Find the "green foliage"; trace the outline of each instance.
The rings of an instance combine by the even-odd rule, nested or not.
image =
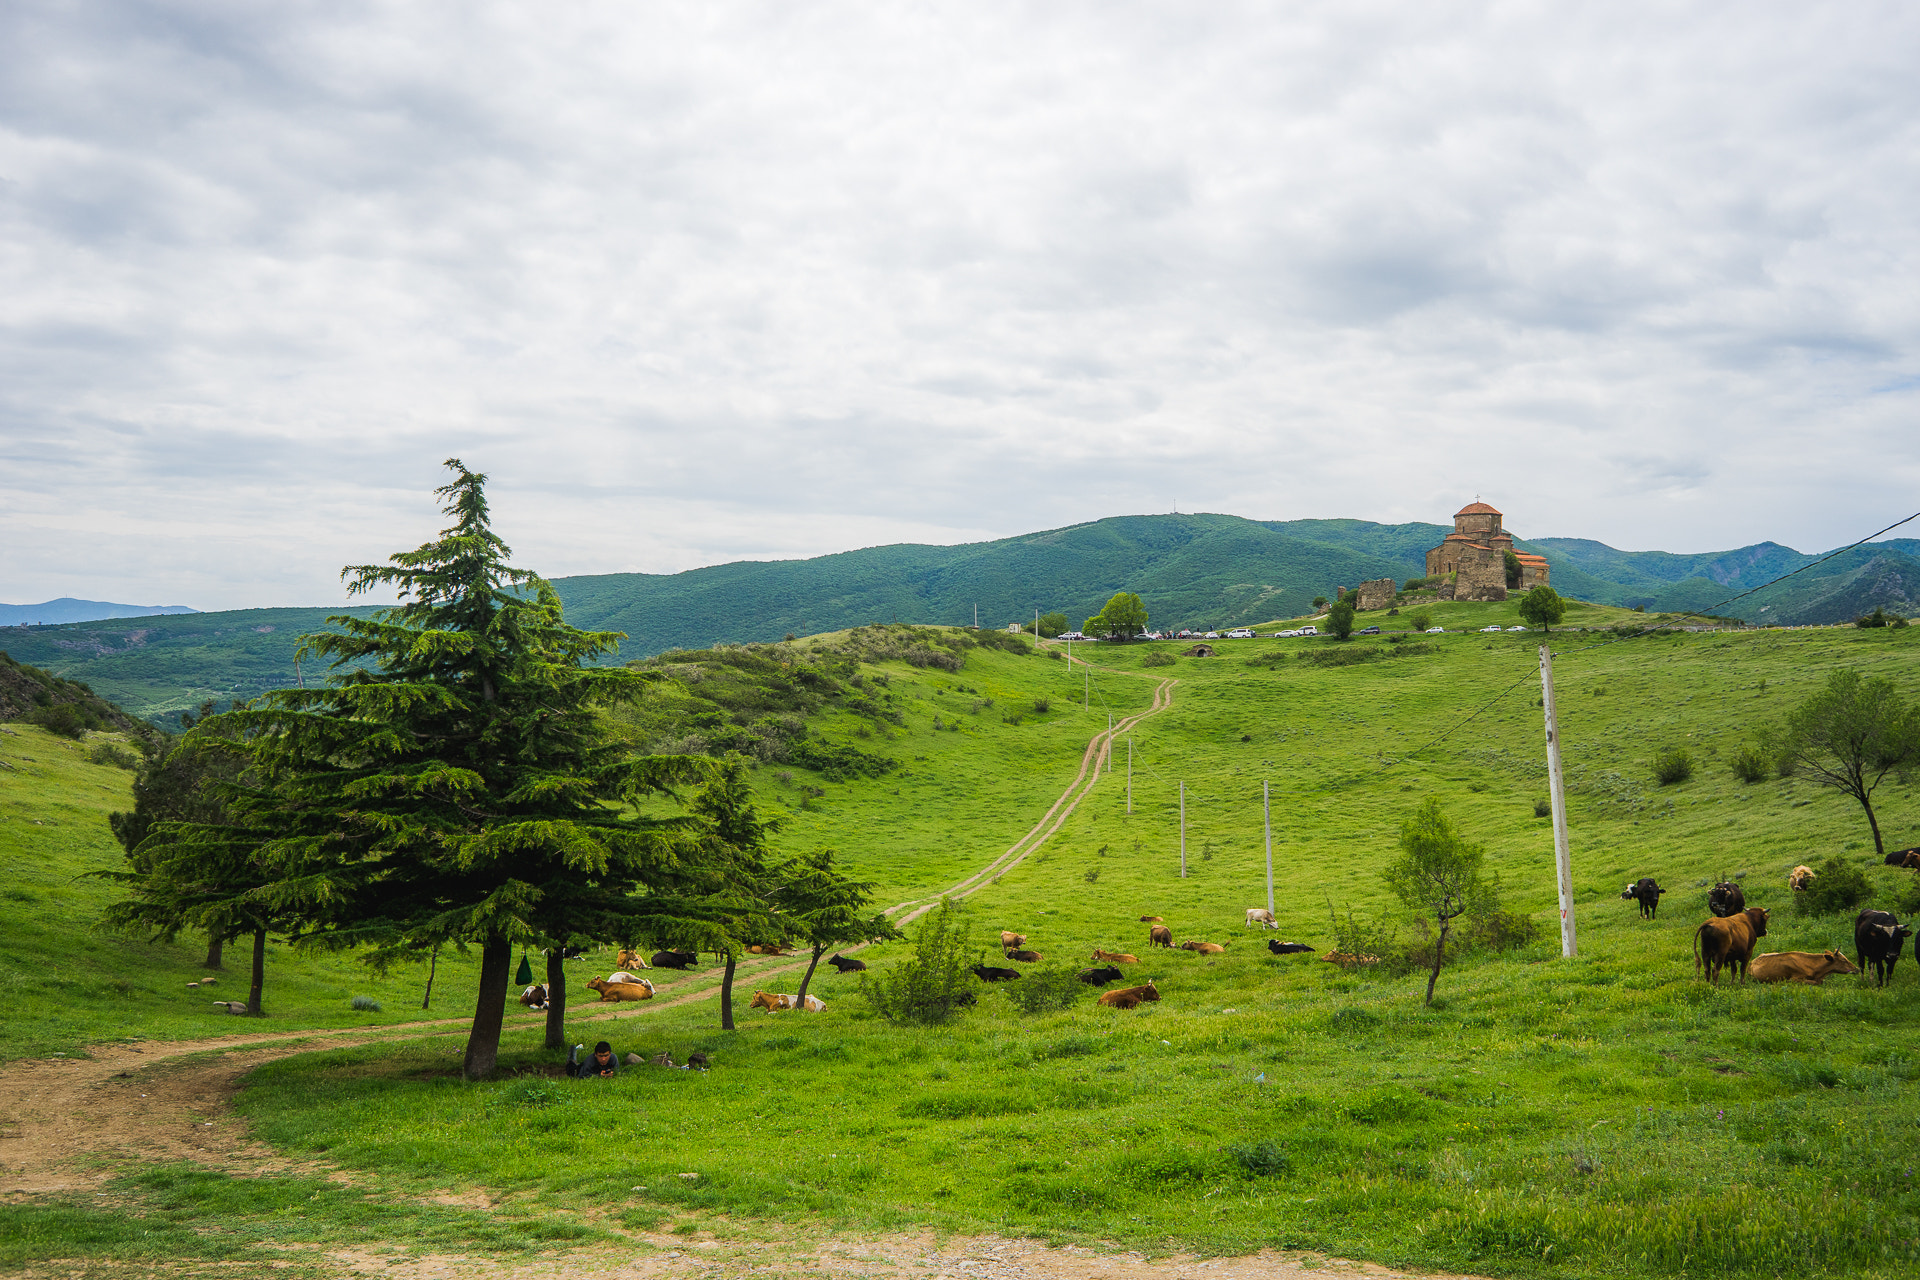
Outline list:
[[[1517,589],[1521,584],[1523,573],[1523,566],[1517,554],[1512,549],[1508,549],[1503,552],[1505,584],[1509,590]]]
[[[1873,888],[1861,866],[1838,855],[1831,855],[1815,867],[1815,874],[1808,887],[1793,894],[1794,911],[1799,915],[1821,917],[1854,913],[1873,897]]]
[[[1437,799],[1430,797],[1402,824],[1399,842],[1400,854],[1383,869],[1382,877],[1391,892],[1407,907],[1429,915],[1440,925],[1425,1000],[1431,1006],[1435,983],[1445,959],[1447,939],[1455,919],[1463,914],[1498,910],[1495,884],[1483,871],[1485,848],[1461,837],[1442,810]]]
[[[828,949],[848,943],[878,943],[902,936],[886,914],[870,911],[873,884],[847,878],[835,867],[835,850],[819,849],[789,860],[774,869],[772,898],[779,930],[789,931],[810,949],[810,962],[797,994],[803,1001],[820,959]]]
[[[1536,818],[1548,818],[1552,816],[1552,805],[1549,799],[1542,798],[1534,800],[1533,813]]]
[[[1825,688],[1806,699],[1788,714],[1783,758],[1806,770],[1818,783],[1852,796],[1862,806],[1873,836],[1876,853],[1885,854],[1884,843],[1872,803],[1872,794],[1888,772],[1905,767],[1920,759],[1920,704],[1910,704],[1891,679],[1865,678],[1849,667],[1830,672]]]
[[[1872,613],[1855,619],[1855,626],[1862,629],[1869,629],[1889,627],[1904,627],[1908,625],[1908,621],[1904,616],[1887,614],[1881,606],[1876,605]]]
[[[1142,665],[1149,668],[1155,668],[1175,665],[1177,660],[1174,654],[1163,651],[1154,651],[1146,656]]]
[[[1433,626],[1433,616],[1431,612],[1421,608],[1409,616],[1409,624],[1415,632],[1424,632]]]
[[[1332,636],[1344,642],[1351,638],[1355,623],[1355,608],[1348,599],[1343,599],[1333,605],[1328,615],[1327,624]]]
[[[97,743],[89,750],[89,758],[92,763],[125,770],[130,772],[139,770],[142,763],[141,757],[134,752],[116,742],[106,741]]]
[[[1078,980],[1075,969],[1054,966],[1025,969],[1020,981],[1002,984],[999,989],[1014,1008],[1026,1015],[1047,1013],[1068,1008],[1086,999],[1089,988]]]
[[[830,781],[843,782],[855,777],[878,778],[898,768],[899,762],[891,757],[863,751],[852,746],[802,740],[791,749],[792,762],[818,771]]]
[[[1313,607],[1317,610],[1325,609],[1328,604],[1328,599],[1323,595],[1318,595],[1313,598],[1312,603]]]
[[[930,1025],[947,1021],[960,1009],[972,1003],[978,983],[968,966],[969,932],[955,903],[946,898],[924,918],[914,941],[914,954],[883,970],[869,970],[861,974],[860,990],[877,1013],[891,1022]]]
[[[350,1008],[357,1012],[382,1012],[382,1006],[380,1002],[371,997],[363,995],[355,995],[350,1002]]]
[[[1566,603],[1551,586],[1540,584],[1531,589],[1519,602],[1519,614],[1528,625],[1539,627],[1546,631],[1563,620],[1567,607]]]
[[[1124,639],[1129,639],[1145,630],[1148,622],[1148,611],[1137,593],[1123,591],[1114,593],[1098,615],[1088,619],[1084,629],[1089,634]]]
[[[1058,611],[1050,611],[1040,615],[1038,619],[1038,634],[1045,638],[1056,638],[1067,630],[1069,626],[1067,615]]]
[[[60,702],[52,705],[36,707],[21,717],[25,722],[37,725],[59,735],[77,740],[83,738],[88,732],[102,727],[102,720],[88,708],[69,702]]]
[[[1659,785],[1668,786],[1687,781],[1693,776],[1694,765],[1690,752],[1683,747],[1676,746],[1658,752],[1652,760],[1652,771]]]

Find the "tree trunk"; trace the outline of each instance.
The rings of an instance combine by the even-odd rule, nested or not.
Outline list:
[[[421,1008],[426,1011],[430,1005],[431,991],[437,969],[437,960],[438,944],[434,945],[430,957],[430,966],[429,975],[427,980]]]
[[[1877,823],[1877,820],[1867,795],[1862,792],[1857,794],[1865,811],[1875,843],[1875,850],[1876,856],[1884,860],[1885,853],[1882,835]]]
[[[730,951],[726,955],[721,998],[722,1030],[735,1030],[732,1001],[732,988],[737,960],[736,956]]]
[[[223,960],[224,937],[216,932],[209,935],[206,957],[203,962],[203,968],[210,970],[224,971]]]
[[[547,1014],[544,1047],[548,1049],[566,1049],[564,1025],[566,1002],[566,983],[562,948],[555,948],[546,953]]]
[[[800,1010],[805,1011],[805,999],[810,981],[825,950],[825,946],[820,946],[813,949],[811,961],[798,991],[797,1002]]]
[[[248,1001],[248,1015],[253,1016],[264,1016],[262,1005],[262,995],[264,983],[264,965],[267,937],[267,929],[259,928],[254,931],[252,955],[250,990]]]
[[[1425,1004],[1430,1008],[1435,987],[1444,959],[1444,949],[1450,926],[1450,919],[1442,918],[1440,932],[1436,945],[1435,961],[1427,986]]]
[[[466,1049],[462,1073],[468,1081],[488,1079],[496,1067],[505,1006],[512,967],[512,943],[510,938],[500,935],[488,937],[483,947],[475,1014]]]

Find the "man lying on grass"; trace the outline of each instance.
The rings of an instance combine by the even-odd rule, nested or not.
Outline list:
[[[592,1054],[583,1061],[581,1055],[585,1045],[576,1045],[570,1050],[567,1068],[568,1076],[582,1079],[613,1078],[618,1071],[618,1061],[607,1041],[597,1042]]]

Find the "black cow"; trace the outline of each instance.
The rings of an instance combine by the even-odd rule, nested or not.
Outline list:
[[[1863,973],[1871,967],[1877,985],[1883,985],[1890,980],[1901,950],[1903,940],[1914,933],[1909,926],[1901,925],[1893,914],[1881,910],[1865,909],[1856,916],[1855,939],[1857,961]],[[1920,944],[1916,944],[1919,955]]]
[[[1316,950],[1312,945],[1295,942],[1281,942],[1277,940],[1269,940],[1267,946],[1270,952],[1276,956],[1301,953],[1311,953]]]
[[[1900,867],[1920,867],[1920,846],[1888,852],[1883,859],[1885,865]]]
[[[1652,877],[1643,877],[1628,885],[1621,895],[1622,900],[1638,900],[1641,918],[1657,918],[1658,899],[1664,892]],[[1716,910],[1714,914],[1722,914]]]
[[[683,951],[660,951],[653,955],[650,962],[653,967],[680,970],[684,970],[694,966],[697,958],[695,953]]]
[[[828,962],[834,966],[839,972],[844,973],[867,970],[867,967],[863,961],[847,958],[837,954],[828,958]]]
[[[1708,895],[1708,906],[1711,915],[1722,918],[1737,915],[1746,909],[1743,892],[1739,886],[1731,882],[1723,881],[1710,888]]]
[[[1021,975],[1017,970],[979,965],[973,965],[970,970],[984,982],[994,982],[1014,980],[1020,979]]]
[[[1081,971],[1076,975],[1079,980],[1090,985],[1105,985],[1118,980],[1123,976],[1122,970],[1114,965],[1105,967],[1089,968]]]

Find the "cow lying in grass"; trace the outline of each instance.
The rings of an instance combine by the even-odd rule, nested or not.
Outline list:
[[[1269,940],[1267,944],[1268,950],[1275,956],[1314,952],[1315,948],[1311,945],[1294,942],[1283,942],[1276,940]]]
[[[1007,959],[1024,963],[1038,963],[1044,959],[1042,954],[1032,950],[1021,949],[1008,951],[1005,955]]]
[[[1149,981],[1143,985],[1107,992],[1097,998],[1097,1005],[1122,1009],[1132,1009],[1144,1002],[1159,1001],[1161,997],[1153,981]]]
[[[789,1010],[799,1007],[798,997],[792,994],[770,993],[762,991],[756,991],[749,1008],[763,1008],[769,1011]],[[826,1004],[813,994],[808,994],[805,1000],[805,1010],[813,1012],[825,1011]]]
[[[535,1010],[544,1010],[548,1004],[548,990],[544,984],[536,984],[528,986],[519,997],[519,1002],[522,1006]]]
[[[628,981],[615,981],[611,979],[594,978],[586,983],[587,988],[600,992],[600,1002],[640,1001],[653,998],[655,989],[652,983],[645,979],[632,979]]]
[[[1113,965],[1099,968],[1090,968],[1080,971],[1076,976],[1079,981],[1092,985],[1103,986],[1120,979],[1123,975],[1121,970]]]
[[[1092,951],[1091,959],[1112,964],[1133,964],[1138,963],[1137,957],[1128,953],[1113,953],[1097,948]]]
[[[1179,949],[1210,955],[1223,953],[1226,949],[1226,945],[1197,940],[1190,940],[1180,944]]]
[[[1787,884],[1790,891],[1801,892],[1809,888],[1816,874],[1811,868],[1803,864],[1793,868],[1788,877]]]
[[[623,970],[646,969],[650,967],[637,951],[623,948],[619,950],[616,959],[616,969]]]
[[[1829,950],[1824,953],[1792,952],[1763,954],[1752,959],[1748,970],[1751,980],[1768,983],[1788,981],[1820,986],[1826,976],[1858,974],[1861,970],[1836,950]]]
[[[837,954],[828,958],[828,963],[832,964],[840,973],[844,973],[867,970],[867,966],[864,962],[857,959],[847,958]]]
[[[1016,980],[1021,977],[1019,971],[1005,968],[980,965],[970,966],[971,971],[983,982],[996,982]]]

